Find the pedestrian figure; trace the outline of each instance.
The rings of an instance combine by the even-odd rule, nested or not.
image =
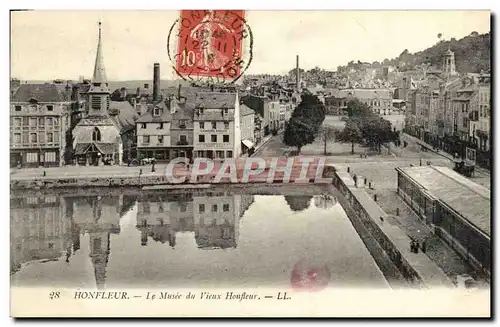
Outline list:
[[[151,171],[154,172],[155,172],[155,159],[153,158],[151,162],[152,162],[152,167]]]
[[[46,171],[43,171],[43,176],[46,177]]]
[[[411,240],[410,242],[410,246],[411,252],[413,252],[414,254],[415,250],[415,244],[414,240]]]
[[[423,253],[427,252],[426,251],[426,241],[425,238],[422,242],[421,248]]]
[[[380,219],[382,223],[384,222],[384,218],[381,216],[380,215]]]
[[[419,251],[419,241],[416,241],[415,244],[415,253],[418,253]]]
[[[353,180],[356,185],[357,180],[357,176],[356,174],[353,176]]]

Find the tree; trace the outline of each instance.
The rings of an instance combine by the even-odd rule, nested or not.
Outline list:
[[[314,142],[316,132],[313,127],[303,122],[296,118],[292,117],[289,121],[286,127],[283,137],[283,141],[285,145],[289,146],[293,146],[297,147],[298,153],[300,154],[302,147],[313,142]]]
[[[353,119],[349,119],[346,123],[344,129],[340,131],[337,131],[336,136],[336,140],[341,143],[351,143],[351,153],[354,154],[354,145],[358,143],[359,145],[363,140],[363,136],[360,129],[359,129],[358,125]]]
[[[313,196],[307,195],[284,195],[285,199],[289,206],[291,210],[297,212],[305,210],[309,208],[312,197]]]
[[[357,99],[352,99],[347,102],[345,111],[346,111],[349,117],[364,117],[372,115],[373,113],[369,106]]]
[[[294,110],[284,132],[283,141],[287,146],[296,146],[299,154],[304,145],[314,142],[317,132],[325,119],[326,109],[317,96],[310,94],[303,94],[301,103]]]
[[[368,145],[374,149],[381,153],[381,145],[395,140],[395,136],[392,130],[390,122],[377,115],[374,115],[367,117],[361,122],[360,128],[362,132],[363,137]]]
[[[323,140],[324,144],[324,154],[326,157],[327,153],[327,142],[334,140],[335,140],[336,133],[337,131],[334,127],[327,125],[326,126],[322,126],[320,130],[321,139]]]

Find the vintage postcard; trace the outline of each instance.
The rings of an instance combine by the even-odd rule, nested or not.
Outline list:
[[[491,317],[491,172],[492,168],[491,17],[490,11],[265,11],[215,10],[87,11],[11,11],[10,142],[10,269],[11,317],[33,317]]]

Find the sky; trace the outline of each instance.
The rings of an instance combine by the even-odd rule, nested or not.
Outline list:
[[[353,60],[372,62],[397,57],[405,48],[413,53],[430,47],[438,41],[437,34],[442,33],[444,39],[454,38],[459,39],[475,31],[481,34],[490,32],[490,11],[248,11],[246,17],[253,34],[253,60],[246,73],[251,74],[265,73],[282,74],[294,68],[296,55],[300,55],[300,67],[307,70],[316,67],[332,70]],[[161,63],[161,79],[175,78],[167,53],[167,38],[170,27],[179,16],[179,11],[29,11],[31,12],[11,12],[11,76],[25,80],[77,79],[81,76],[91,78],[94,66],[98,32],[98,21],[102,21],[103,53],[108,80],[152,80],[153,62]]]

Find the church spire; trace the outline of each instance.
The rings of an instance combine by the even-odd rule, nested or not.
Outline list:
[[[93,84],[98,85],[104,84],[107,85],[107,81],[102,52],[101,28],[101,22],[99,22],[99,33],[97,51],[95,64],[93,77],[92,82]]]

